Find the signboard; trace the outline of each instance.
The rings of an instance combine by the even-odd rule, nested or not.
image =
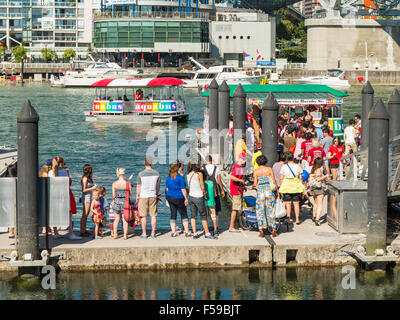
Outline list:
[[[338,137],[342,140],[343,140],[344,128],[343,123],[343,119],[341,118],[328,118],[328,123],[333,132],[334,137]],[[320,116],[318,117],[313,118],[313,123],[317,125],[320,121]]]
[[[95,101],[93,104],[93,112],[102,112],[119,113],[123,112],[123,102],[119,101]]]
[[[257,61],[257,64],[255,65],[264,66],[276,66],[276,61]]]
[[[165,102],[161,101],[162,102],[136,102],[135,105],[135,111],[138,112],[172,112],[176,111],[176,102],[172,102],[172,101]]]
[[[136,4],[136,0],[104,0],[104,4],[107,6],[113,5],[124,4]]]
[[[343,103],[343,99],[277,99],[277,102],[282,105],[306,105],[323,104],[327,105],[332,104],[341,104]],[[264,100],[263,98],[257,99],[250,98],[249,100],[249,104],[261,104],[265,101]]]

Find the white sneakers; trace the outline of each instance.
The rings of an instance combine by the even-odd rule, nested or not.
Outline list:
[[[74,234],[69,234],[68,237],[69,240],[79,240],[83,238]]]

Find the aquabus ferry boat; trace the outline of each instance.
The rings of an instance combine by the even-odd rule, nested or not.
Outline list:
[[[164,78],[132,79],[105,79],[95,82],[90,86],[96,88],[96,98],[93,103],[92,110],[85,112],[86,117],[86,121],[109,122],[162,124],[174,121],[182,122],[188,120],[184,95],[182,86],[185,82],[176,78],[166,77]]]

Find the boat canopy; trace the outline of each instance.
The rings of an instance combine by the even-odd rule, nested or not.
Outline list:
[[[332,88],[328,86],[324,85],[312,85],[292,84],[290,85],[284,84],[280,85],[242,85],[244,92],[250,97],[256,96],[262,98],[266,97],[269,92],[273,93],[276,99],[336,99],[348,96],[348,94]],[[239,85],[228,85],[230,90],[230,97],[232,97],[234,92]],[[207,97],[209,96],[209,90],[203,92],[200,94]]]
[[[163,78],[137,78],[115,79],[103,79],[91,84],[91,87],[96,87],[117,88],[135,88],[152,87],[175,86],[185,84],[185,82],[180,79],[169,77],[165,77]]]

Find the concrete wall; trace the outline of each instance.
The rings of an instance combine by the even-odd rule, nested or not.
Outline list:
[[[261,60],[270,61],[275,55],[275,20],[273,19],[270,21],[237,21],[233,22],[217,21],[210,22],[211,56],[213,57],[223,59],[226,57],[230,57],[230,64],[234,63],[231,59],[233,53],[236,55],[238,61],[243,55],[243,51],[251,55],[245,59],[257,62],[257,49],[261,56]],[[242,35],[243,39],[240,38]]]
[[[345,70],[355,70],[358,63],[360,69],[365,69],[365,42],[367,42],[368,52],[370,64],[368,69],[383,70],[400,70],[400,20],[375,20],[353,19],[345,19],[338,17],[333,18],[321,19],[307,19],[305,23],[307,27],[307,69],[314,70],[325,70],[329,68],[336,68],[340,58],[340,67]]]
[[[374,70],[369,72],[368,78],[372,85],[400,85],[400,71],[378,71]],[[324,70],[310,70],[296,69],[294,70],[282,70],[282,79],[288,79],[292,84],[296,78],[297,79],[301,77],[317,76],[326,73],[326,69]],[[358,80],[359,77],[363,77],[365,79],[365,70],[350,70],[345,72],[345,76],[351,85],[355,85],[357,84],[361,85]]]

